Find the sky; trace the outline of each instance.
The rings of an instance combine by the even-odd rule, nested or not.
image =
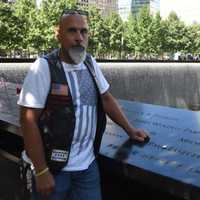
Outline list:
[[[196,22],[200,23],[200,0],[160,0],[160,12],[162,17],[165,18],[168,16],[171,11],[175,11],[177,14],[181,19],[183,21],[187,24],[191,24],[196,21]]]
[[[177,14],[181,19],[183,21],[187,24],[191,24],[196,21],[196,22],[200,23],[200,0],[160,0],[160,12],[162,17],[165,18],[168,16],[171,11],[175,11]],[[120,3],[122,7],[126,5],[130,5],[131,0],[119,0]]]

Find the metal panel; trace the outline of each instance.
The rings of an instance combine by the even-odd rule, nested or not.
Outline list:
[[[196,112],[180,109],[128,101],[120,100],[120,103],[131,124],[139,128],[145,129],[149,132],[151,139],[147,144],[138,143],[130,140],[125,132],[118,126],[109,120],[103,139],[101,146],[101,154],[118,161],[124,164],[123,169],[125,175],[130,178],[138,178],[143,177],[143,181],[148,183],[160,185],[164,182],[168,189],[180,194],[182,197],[189,196],[192,189],[197,190],[198,196],[200,193],[200,117],[200,112]],[[184,192],[181,193],[176,191],[176,186]],[[157,183],[151,179],[157,176]],[[149,178],[152,180],[149,182]]]

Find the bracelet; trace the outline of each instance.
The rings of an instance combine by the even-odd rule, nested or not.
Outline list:
[[[46,168],[39,172],[34,175],[37,177],[38,177],[46,173],[49,169],[47,166]]]

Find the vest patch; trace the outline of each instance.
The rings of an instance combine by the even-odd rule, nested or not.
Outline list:
[[[51,160],[56,161],[62,162],[66,162],[66,161],[68,157],[69,152],[67,151],[60,150],[56,149],[53,149],[52,152],[51,156]]]
[[[52,95],[59,95],[68,96],[68,86],[63,84],[52,83],[52,87],[51,92]]]

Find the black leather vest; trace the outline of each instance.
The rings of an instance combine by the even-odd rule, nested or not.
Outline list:
[[[75,112],[72,100],[71,92],[70,92],[64,70],[58,55],[59,51],[58,48],[52,52],[44,57],[48,62],[50,74],[51,81],[50,88],[46,102],[46,104],[40,117],[38,123],[43,142],[44,149],[46,161],[49,168],[52,173],[56,174],[67,164],[69,157],[71,144],[73,139],[75,126]],[[84,63],[87,67],[92,77],[97,90],[98,97],[97,114],[97,126],[95,139],[94,144],[94,150],[95,156],[99,152],[100,144],[106,124],[106,117],[103,108],[99,90],[98,89],[96,77],[90,54],[88,54]]]

